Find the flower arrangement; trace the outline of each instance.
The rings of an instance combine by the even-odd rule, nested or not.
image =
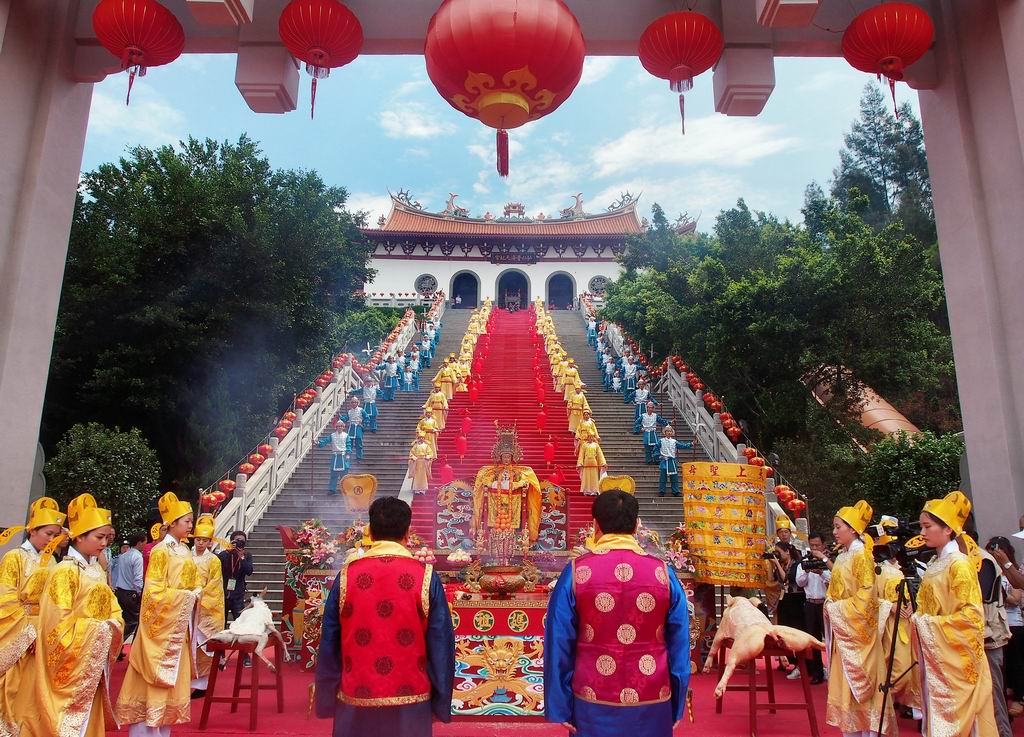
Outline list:
[[[296,532],[294,538],[299,547],[287,551],[286,558],[288,564],[302,570],[332,568],[339,557],[340,549],[339,540],[320,519],[314,518],[303,523]]]

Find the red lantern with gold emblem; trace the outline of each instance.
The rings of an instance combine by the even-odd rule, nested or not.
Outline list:
[[[842,39],[842,53],[848,63],[858,70],[888,78],[895,108],[895,82],[903,80],[905,68],[919,60],[932,45],[934,38],[934,25],[929,15],[922,8],[909,3],[893,2],[870,7],[855,18],[846,29]]]
[[[567,99],[581,78],[585,51],[585,43],[577,20],[562,0],[518,0],[514,2],[482,2],[478,0],[444,0],[428,24],[424,53],[428,76],[444,99],[461,112],[497,130],[497,168],[501,177],[508,174],[508,129],[516,128],[551,113]]]
[[[282,41],[291,54],[306,65],[306,70],[311,76],[311,119],[314,114],[317,80],[328,77],[331,69],[346,65],[357,57],[363,47],[363,32],[360,22],[350,9],[337,0],[291,0],[282,12],[279,21],[279,34]]]
[[[136,76],[145,76],[148,68],[168,64],[180,56],[184,48],[185,38],[183,28],[173,13],[155,0],[101,0],[93,11],[92,20],[93,29],[99,42],[111,53],[120,59],[122,68],[129,71],[128,91],[126,105],[130,100],[131,91]]]
[[[638,53],[641,63],[648,72],[657,77],[668,80],[672,91],[679,93],[680,113],[684,134],[685,130],[684,109],[684,93],[693,88],[693,78],[711,68],[719,59],[724,49],[724,39],[720,30],[708,17],[696,12],[683,11],[666,14],[653,21],[641,35]]]

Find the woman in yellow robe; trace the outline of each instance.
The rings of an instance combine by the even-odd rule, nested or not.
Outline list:
[[[905,580],[904,574],[892,555],[890,546],[882,544],[874,549],[882,554],[875,557],[882,559],[876,574],[875,590],[879,603],[880,626],[882,633],[883,680],[885,675],[889,653],[893,652],[892,680],[900,679],[894,685],[890,698],[896,703],[915,710],[915,718],[920,720],[921,701],[919,675],[912,652],[909,621],[905,613],[910,608],[909,587],[904,591],[904,612],[897,611],[896,607],[899,602],[899,590]],[[894,635],[897,639],[894,651],[892,647]]]
[[[66,558],[52,569],[39,601],[39,634],[29,680],[27,672],[14,705],[21,737],[53,737],[58,734],[77,737],[103,737],[107,718],[111,714],[109,688],[109,666],[120,652],[124,625],[119,604],[107,583],[107,575],[97,561],[113,533],[110,511],[98,508],[91,494],[84,494],[71,501],[68,510],[71,544]]]
[[[443,391],[437,388],[429,395],[424,407],[430,411],[436,424],[437,428],[439,432],[444,430],[446,423],[446,416],[448,408],[448,401]]]
[[[0,534],[0,545],[6,544],[16,533],[27,529],[27,538],[21,546],[6,553],[0,561],[0,735],[17,734],[14,713],[14,699],[33,658],[29,650],[38,637],[39,600],[49,574],[56,564],[48,554],[41,560],[44,549],[62,533],[65,515],[60,512],[58,502],[48,497],[42,497],[31,504],[27,525],[10,527]]]
[[[416,429],[418,434],[422,433],[425,437],[430,448],[431,459],[438,458],[437,447],[437,436],[439,432],[437,425],[430,410],[425,410],[423,416],[419,421]]]
[[[867,737],[877,729],[881,712],[883,695],[878,689],[880,677],[884,675],[881,642],[879,634],[879,608],[875,590],[875,566],[872,553],[872,540],[864,534],[872,516],[872,507],[861,499],[855,506],[841,508],[833,520],[833,535],[844,548],[834,564],[824,606],[826,642],[829,654],[828,694],[825,722],[836,727],[846,736]],[[898,732],[891,699],[888,699],[882,733],[893,736]]]
[[[418,431],[417,438],[411,446],[408,458],[409,471],[412,477],[412,492],[417,493],[427,493],[429,486],[430,467],[433,457],[432,452],[425,433]]]
[[[190,627],[196,605],[202,593],[198,571],[191,551],[184,542],[193,529],[193,516],[190,504],[179,500],[169,491],[161,497],[158,504],[163,521],[169,525],[167,536],[151,550],[142,599],[139,630],[131,649],[128,669],[117,703],[116,714],[121,724],[130,724],[129,737],[169,736],[172,725],[190,722],[190,685],[193,674]]]
[[[447,400],[450,402],[454,395],[455,372],[448,360],[437,373],[434,380],[435,386],[441,390]]]
[[[920,517],[921,531],[925,544],[937,551],[922,577],[917,596],[917,612],[911,617],[915,652],[918,658],[924,716],[923,737],[995,737],[998,733],[994,714],[991,676],[984,650],[984,613],[977,569],[966,551],[972,550],[973,544],[962,532],[972,504],[960,491],[954,491],[941,500],[928,500]]]
[[[568,403],[569,416],[568,417],[568,428],[570,432],[575,433],[579,423],[582,419],[585,411],[589,411],[590,408],[585,395],[581,389],[577,389],[575,394],[571,398]]]
[[[196,652],[196,677],[192,680],[191,687],[203,693],[207,686],[213,657],[203,649],[203,645],[213,636],[225,628],[225,609],[223,580],[220,559],[210,549],[215,542],[229,548],[229,542],[215,537],[215,520],[212,514],[201,514],[196,522],[193,540],[194,544],[193,555],[199,577],[199,587],[202,591],[198,603],[193,639]],[[199,697],[202,693],[194,693],[193,697]]]
[[[580,445],[577,462],[578,471],[581,481],[580,490],[583,494],[592,495],[600,495],[600,482],[601,474],[607,471],[607,462],[600,446],[595,438],[590,436]]]

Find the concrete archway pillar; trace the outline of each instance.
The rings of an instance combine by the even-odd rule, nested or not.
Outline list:
[[[93,85],[75,82],[71,70],[73,51],[73,23],[78,11],[78,3],[47,0],[19,0],[9,4],[0,63],[0,202],[0,414],[16,422],[0,441],[0,526],[22,524],[32,484],[37,442],[65,261],[86,132]]]

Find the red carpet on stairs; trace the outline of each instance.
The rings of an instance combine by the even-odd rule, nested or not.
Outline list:
[[[562,397],[553,388],[545,356],[539,368],[545,387],[546,431],[538,432],[535,421],[540,407],[535,391],[533,362],[536,350],[529,331],[529,314],[525,309],[512,314],[495,307],[488,341],[489,347],[481,368],[482,388],[475,406],[471,405],[468,392],[457,392],[450,404],[446,427],[438,439],[438,452],[454,468],[454,478],[471,484],[480,468],[491,463],[491,449],[495,441],[495,419],[504,424],[516,423],[523,452],[522,464],[532,466],[542,482],[554,473],[555,468],[561,468],[566,479],[562,485],[568,492],[568,549],[573,546],[578,528],[589,525],[592,500],[580,494],[572,434],[568,430],[568,418]],[[413,526],[425,541],[436,539],[437,489],[432,485],[429,493],[416,496],[413,505]],[[471,423],[467,453],[461,461],[455,445],[463,419],[463,410],[468,410]],[[556,444],[555,463],[549,467],[544,461],[544,447],[550,435]],[[481,350],[481,339],[476,347]]]

